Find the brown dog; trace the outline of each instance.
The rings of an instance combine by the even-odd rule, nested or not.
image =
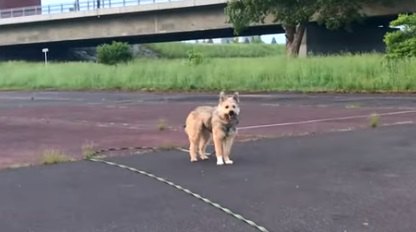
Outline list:
[[[239,104],[239,96],[237,92],[230,96],[226,96],[223,91],[220,94],[218,106],[214,107],[208,106],[200,106],[193,110],[188,116],[186,120],[185,130],[188,136],[190,145],[189,151],[191,163],[197,161],[197,153],[199,153],[200,158],[204,160],[209,158],[205,154],[207,144],[208,144],[212,136],[215,148],[215,152],[217,159],[217,165],[229,164],[233,164],[233,162],[230,158],[231,149],[237,132],[236,127],[239,121],[238,120],[240,111]]]

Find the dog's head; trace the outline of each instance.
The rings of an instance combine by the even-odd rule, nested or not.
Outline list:
[[[218,113],[219,111],[220,116],[225,118],[228,122],[229,121],[233,119],[238,119],[239,113],[240,113],[239,102],[239,96],[238,92],[236,92],[232,95],[227,95],[223,92],[221,92],[219,98]]]

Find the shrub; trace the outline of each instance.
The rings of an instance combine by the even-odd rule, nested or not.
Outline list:
[[[193,50],[188,51],[188,61],[190,64],[197,65],[201,64],[203,61],[203,57],[202,53],[198,52],[196,52],[196,51],[192,49]]]
[[[387,58],[395,58],[416,57],[416,14],[402,14],[395,20],[391,22],[391,27],[398,27],[401,29],[396,31],[392,32],[386,34],[384,41],[387,47]]]
[[[131,52],[130,46],[126,43],[113,41],[112,44],[104,44],[97,47],[97,58],[99,63],[101,63],[109,65],[113,65],[124,62],[125,63],[133,59],[132,50]]]

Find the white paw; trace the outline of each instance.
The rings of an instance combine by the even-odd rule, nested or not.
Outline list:
[[[233,161],[231,160],[227,160],[226,159],[225,164],[230,165],[234,164],[233,163]]]
[[[219,166],[224,165],[224,163],[222,159],[217,159],[217,165]]]
[[[200,160],[208,160],[210,158],[208,157],[204,155],[204,156],[199,157],[202,159]]]
[[[189,160],[193,163],[193,162],[197,162],[198,160],[196,158],[194,159]]]

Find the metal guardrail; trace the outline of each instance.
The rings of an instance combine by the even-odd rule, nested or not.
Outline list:
[[[182,1],[180,0],[74,0],[74,3],[66,3],[50,5],[38,6],[34,6],[18,8],[4,9],[0,9],[0,18],[8,18],[28,16],[39,15],[59,14],[64,13],[70,12],[85,11],[93,11],[98,9],[109,8],[135,6],[147,4],[152,4],[166,2]]]

